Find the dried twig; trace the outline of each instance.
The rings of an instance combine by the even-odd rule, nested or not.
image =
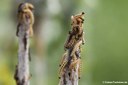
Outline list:
[[[69,35],[66,42],[64,46],[65,50],[65,52],[63,56],[62,57],[61,62],[59,66],[60,66],[59,73],[59,79],[60,77],[59,85],[78,85],[78,80],[80,77],[81,62],[81,58],[80,55],[81,51],[80,49],[82,44],[84,44],[84,39],[83,24],[84,20],[83,18],[84,12],[80,13],[82,14],[76,15],[71,17],[72,22],[71,27],[72,25],[72,29],[73,30],[69,31]]]
[[[32,28],[34,21],[34,17],[32,12],[33,6],[32,4],[28,3],[23,3],[19,5],[18,12],[18,19],[19,21],[16,34],[18,37],[19,43],[18,58],[18,65],[16,65],[16,68],[14,77],[16,81],[16,84],[19,85],[29,85],[29,80],[31,76],[30,77],[29,68],[29,62],[30,58],[29,54],[30,56],[29,51],[29,37],[32,36]]]

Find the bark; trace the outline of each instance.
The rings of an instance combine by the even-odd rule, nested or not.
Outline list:
[[[16,69],[14,77],[16,81],[16,84],[19,85],[29,85],[30,74],[29,71],[29,62],[30,58],[29,53],[29,24],[25,24],[21,25],[18,29],[19,29],[18,32],[18,39],[19,43],[18,56],[18,66],[17,64]]]

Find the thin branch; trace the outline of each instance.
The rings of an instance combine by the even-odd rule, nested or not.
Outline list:
[[[23,3],[19,5],[18,12],[18,17],[19,23],[18,23],[16,35],[17,35],[19,43],[18,56],[18,65],[16,65],[16,68],[14,77],[16,81],[16,84],[19,85],[29,85],[29,80],[31,76],[29,72],[29,62],[30,58],[29,47],[29,37],[30,37],[32,33],[31,34],[32,27],[34,22],[32,21],[34,17],[32,11],[33,5],[29,3]]]
[[[62,57],[61,62],[59,66],[60,66],[59,73],[59,79],[60,77],[59,85],[78,85],[78,81],[80,78],[81,61],[80,52],[81,54],[81,45],[84,44],[84,39],[83,24],[84,20],[83,18],[84,12],[80,13],[82,14],[76,15],[71,17],[72,22],[71,24],[72,28],[70,32],[69,30],[69,35],[66,42],[64,46],[65,50],[65,52],[63,56]]]

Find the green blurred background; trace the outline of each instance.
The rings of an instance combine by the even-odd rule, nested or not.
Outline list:
[[[57,85],[59,81],[58,76],[58,68],[59,62],[61,57],[64,52],[64,48],[63,48],[68,32],[71,28],[70,23],[70,19],[71,15],[77,14],[83,11],[85,12],[85,21],[84,25],[85,37],[86,42],[82,49],[82,67],[81,78],[78,85],[105,85],[101,82],[106,81],[128,81],[128,0],[14,0],[1,0],[0,3],[0,85],[15,85],[15,81],[13,78],[15,70],[15,66],[17,62],[18,38],[16,36],[17,18],[17,6],[22,2],[32,2],[35,6],[35,12],[34,10],[35,17],[35,21],[34,28],[35,36],[31,40],[31,54],[32,60],[30,63],[30,72],[32,73],[32,77],[30,81],[32,85]],[[115,85],[121,85],[120,83]],[[113,85],[115,84],[110,84]]]

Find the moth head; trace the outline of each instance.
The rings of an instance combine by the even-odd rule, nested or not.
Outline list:
[[[80,13],[80,14],[73,16],[71,16],[71,21],[72,21],[71,25],[79,25],[83,23],[84,22],[84,18],[83,18],[85,13],[83,12]]]
[[[24,12],[24,10],[28,10],[28,9],[32,11],[33,11],[34,7],[32,4],[28,3],[21,3],[18,8],[18,12]]]

